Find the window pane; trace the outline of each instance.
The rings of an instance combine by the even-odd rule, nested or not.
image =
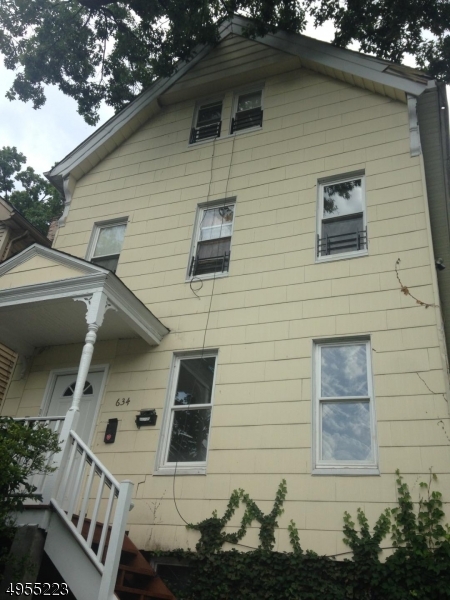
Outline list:
[[[355,179],[350,181],[327,185],[323,189],[324,210],[323,215],[324,218],[341,216],[354,213],[358,213],[363,211],[362,191],[362,179]]]
[[[256,92],[248,93],[249,94],[240,95],[238,101],[237,112],[239,112],[261,107],[261,90]]]
[[[118,265],[119,255],[103,258],[94,258],[90,261],[93,263],[110,270],[110,271],[115,272],[117,268]]]
[[[230,252],[231,238],[222,238],[216,241],[212,241],[202,242],[198,244],[197,251],[197,255],[200,260],[210,258],[219,257],[223,257],[225,253]]]
[[[334,397],[367,396],[368,392],[367,367],[366,354],[366,345],[325,346],[321,348],[321,397]]]
[[[199,404],[211,404],[211,399],[216,357],[204,357],[206,358],[187,359],[180,361],[180,366],[178,379],[174,402],[176,406]]]
[[[222,106],[222,102],[218,102],[205,105],[200,108],[198,112],[197,127],[199,127],[219,122],[221,119]]]
[[[199,241],[214,239],[231,236],[234,213],[234,205],[227,206],[210,209],[204,211],[200,227]]]
[[[322,441],[321,456],[322,460],[353,461],[369,461],[373,459],[371,442],[369,402],[323,402],[321,406],[322,410]]]
[[[329,254],[335,254],[343,252],[348,252],[357,251],[366,247],[366,235],[362,234],[364,225],[363,222],[363,214],[324,221],[322,223],[322,235],[320,245],[320,252],[322,256]]]
[[[114,226],[101,228],[99,234],[93,257],[116,254],[120,254],[123,242],[126,227],[126,223]]]
[[[174,417],[168,459],[169,462],[191,462],[206,461],[207,446],[209,433],[211,410],[209,409],[183,410],[174,412]]]

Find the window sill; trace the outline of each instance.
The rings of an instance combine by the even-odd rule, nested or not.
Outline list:
[[[185,279],[185,283],[191,283],[191,281],[199,280],[203,281],[204,280],[209,280],[221,278],[226,277],[229,275],[229,271],[225,271],[227,272],[220,272],[197,275],[192,276]]]
[[[380,469],[376,466],[371,466],[367,465],[359,467],[353,466],[346,466],[342,465],[336,466],[318,466],[312,470],[312,475],[326,475],[349,476],[361,475],[362,476],[380,476]]]
[[[215,142],[217,143],[223,141],[229,140],[238,135],[246,134],[247,133],[256,134],[263,131],[263,127],[258,126],[234,132],[233,134],[229,133],[225,135],[218,137],[214,138],[210,138],[200,141],[193,143],[188,143],[188,149],[194,149],[199,146],[209,143]]]
[[[368,250],[361,250],[363,251],[352,252],[337,254],[330,255],[323,257],[315,257],[315,264],[337,261],[338,260],[345,260],[362,257],[364,256],[368,256],[369,254]]]
[[[161,467],[154,471],[153,476],[169,476],[196,475],[206,475],[206,465],[202,466],[185,466],[179,465],[176,467]]]

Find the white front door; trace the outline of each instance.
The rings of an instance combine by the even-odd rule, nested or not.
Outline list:
[[[96,411],[105,371],[93,371],[88,374],[80,404],[80,415],[76,431],[83,441],[88,445],[95,425],[95,419]],[[65,416],[71,405],[76,381],[76,372],[73,373],[57,375],[55,383],[47,411],[47,416]]]

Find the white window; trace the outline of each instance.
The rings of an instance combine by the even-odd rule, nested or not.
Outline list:
[[[206,467],[216,364],[217,354],[209,352],[203,354],[175,357],[168,393],[168,400],[161,434],[157,473],[205,473]]]
[[[194,124],[191,130],[190,141],[191,144],[207,139],[219,137],[221,132],[222,106],[222,100],[219,100],[199,105],[195,113]]]
[[[377,447],[376,442],[374,400],[372,384],[370,345],[369,340],[354,340],[315,344],[315,371],[313,413],[314,431],[313,454],[313,473],[373,474],[377,472]]]
[[[123,243],[127,223],[126,219],[124,219],[100,223],[95,225],[88,249],[87,258],[91,262],[114,272],[116,271]]]
[[[231,134],[243,130],[262,126],[263,117],[262,94],[262,89],[238,93],[235,98],[233,116],[231,122]]]
[[[319,182],[318,220],[317,229],[317,260],[324,260],[334,257],[344,258],[359,253],[367,253],[367,234],[365,200],[365,179],[363,174]]]
[[[199,205],[196,221],[188,273],[188,277],[201,276],[211,274],[222,274],[228,272],[230,259],[232,234],[233,230],[235,203],[223,202],[219,204]]]

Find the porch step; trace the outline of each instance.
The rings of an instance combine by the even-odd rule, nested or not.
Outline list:
[[[128,536],[126,533],[123,542],[121,556],[115,589],[115,594],[119,600],[176,600],[176,598],[153,569]],[[99,543],[102,529],[102,523],[96,523],[93,538],[92,547],[95,550]],[[85,519],[83,525],[81,534],[86,539],[90,528],[91,520]],[[103,560],[105,559],[109,540],[110,530],[106,537],[105,548],[103,555]],[[74,515],[72,520],[76,526],[78,523],[78,516]]]

